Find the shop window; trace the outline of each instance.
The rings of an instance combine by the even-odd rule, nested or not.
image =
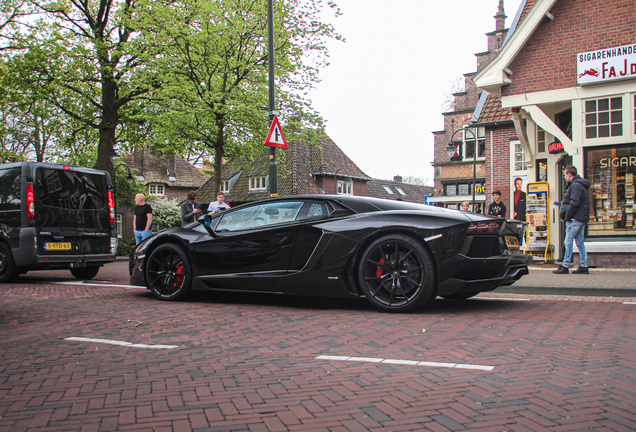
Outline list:
[[[473,137],[473,133],[477,130],[477,138],[478,142],[477,151],[478,151],[477,158],[485,158],[485,130],[484,126],[479,128],[471,128],[469,133],[464,132],[464,145],[462,146],[464,151],[464,159],[473,159],[475,154],[475,141]]]
[[[537,160],[536,169],[536,177],[537,181],[547,181],[547,159],[540,159],[542,160]]]
[[[445,185],[445,187],[446,192],[445,195],[448,196],[456,196],[457,194],[457,185],[453,184],[449,184]]]
[[[253,191],[258,190],[265,190],[266,188],[266,176],[257,176],[255,177],[250,177],[249,182],[249,190]]]
[[[149,195],[158,196],[164,196],[165,194],[165,188],[163,184],[149,184],[148,187],[148,191]]]
[[[623,236],[636,236],[636,229],[634,229],[634,217],[636,216],[635,195],[634,189],[636,173],[636,146],[622,146],[598,148],[591,149],[586,151],[587,174],[586,178],[592,183],[590,188],[591,206],[591,215],[587,235],[594,237]]]
[[[458,187],[458,195],[469,195],[469,184],[459,184]]]
[[[606,98],[585,101],[585,127],[587,139],[613,137],[623,135],[623,98],[619,95],[618,97]]]
[[[634,104],[633,102],[634,110],[634,117],[633,115],[634,121],[634,128],[633,130],[635,135],[636,133],[636,94],[633,96],[634,100]]]
[[[445,196],[472,196],[472,183],[452,183],[450,184],[445,184]],[[475,192],[477,195],[485,193],[485,188],[482,182],[476,184]]]

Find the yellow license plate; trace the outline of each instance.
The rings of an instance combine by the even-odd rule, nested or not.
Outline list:
[[[47,250],[71,250],[71,243],[69,242],[49,242],[44,244],[44,249]]]
[[[511,236],[505,236],[505,238],[506,244],[508,248],[519,248],[520,246],[517,237]]]

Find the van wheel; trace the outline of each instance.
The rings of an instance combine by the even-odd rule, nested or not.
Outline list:
[[[96,276],[99,271],[100,267],[98,266],[89,266],[85,267],[80,267],[69,269],[75,278],[82,280],[86,280],[91,279]]]
[[[9,246],[5,243],[0,243],[0,283],[9,283],[15,281],[19,275],[18,269],[16,267],[14,263],[11,250]]]

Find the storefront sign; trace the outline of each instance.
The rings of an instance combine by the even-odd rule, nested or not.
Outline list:
[[[592,84],[632,78],[636,78],[636,44],[623,46],[577,54],[577,83],[580,85]]]
[[[636,167],[636,156],[625,157],[603,158],[599,160],[600,167],[601,169],[615,167],[613,168],[622,167]]]
[[[550,154],[554,154],[562,152],[565,152],[564,147],[562,143],[558,141],[549,144],[548,148]]]

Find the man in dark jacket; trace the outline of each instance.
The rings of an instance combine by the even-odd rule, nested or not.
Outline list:
[[[566,222],[565,249],[565,255],[562,265],[552,273],[559,274],[569,274],[569,265],[572,260],[573,248],[573,242],[576,241],[577,247],[579,249],[580,265],[578,269],[572,272],[574,274],[588,274],[587,257],[586,249],[584,243],[584,238],[585,226],[589,220],[590,204],[589,192],[590,182],[580,177],[577,173],[577,169],[573,166],[569,166],[565,168],[564,178],[569,182],[561,204],[560,213],[560,218]]]
[[[195,221],[197,217],[201,216],[201,206],[196,200],[198,197],[196,191],[190,191],[187,195],[187,200],[181,205],[182,221],[182,225],[184,226]]]

